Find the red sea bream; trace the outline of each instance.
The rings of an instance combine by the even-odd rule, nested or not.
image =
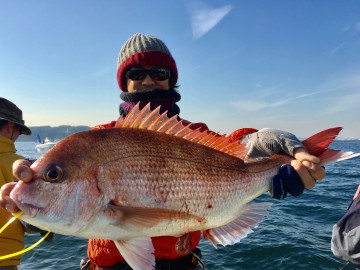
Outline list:
[[[144,270],[153,269],[155,264],[154,251],[150,237],[158,236],[179,236],[192,231],[202,231],[204,236],[215,246],[219,244],[225,246],[237,243],[255,228],[266,216],[271,203],[248,203],[271,189],[271,177],[277,173],[280,166],[291,161],[290,157],[283,155],[275,155],[265,160],[249,163],[242,161],[246,151],[245,146],[238,143],[228,143],[227,138],[207,132],[194,131],[184,125],[175,117],[168,119],[165,114],[160,115],[158,109],[151,111],[147,105],[142,111],[136,106],[117,128],[85,131],[70,136],[61,141],[31,166],[35,178],[29,184],[19,181],[10,196],[24,213],[21,219],[34,225],[60,234],[91,238],[110,239],[114,241],[120,252],[134,270]],[[303,142],[310,153],[319,156],[323,164],[353,157],[357,155],[350,152],[345,153],[327,148],[342,128],[334,128],[319,133]]]

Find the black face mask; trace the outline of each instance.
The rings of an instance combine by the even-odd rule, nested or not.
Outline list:
[[[168,111],[167,117],[171,117],[180,113],[180,109],[176,103],[181,99],[180,94],[174,89],[165,90],[161,89],[153,89],[153,90],[138,92],[125,92],[121,93],[120,97],[124,102],[120,104],[119,112],[122,117],[125,117],[130,110],[138,103],[141,109],[150,102],[150,106],[151,110],[152,110],[160,106],[160,113]]]

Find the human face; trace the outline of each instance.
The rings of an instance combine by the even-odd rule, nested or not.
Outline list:
[[[21,128],[15,124],[11,122],[9,122],[0,130],[0,134],[6,137],[12,141],[15,142],[18,138],[21,133]]]
[[[11,137],[10,139],[14,141],[15,142],[17,140],[21,133],[21,128],[15,124],[11,123],[12,124],[13,124],[12,132]]]
[[[155,89],[169,90],[169,79],[168,79],[161,81],[155,80],[150,77],[148,73],[145,78],[141,80],[132,80],[128,78],[127,79],[127,91],[130,92],[134,92],[147,91]],[[145,67],[140,67],[146,69],[158,68],[160,67],[148,66],[143,66]]]

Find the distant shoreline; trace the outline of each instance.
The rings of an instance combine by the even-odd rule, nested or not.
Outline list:
[[[48,126],[39,126],[29,127],[32,132],[33,133],[29,136],[25,135],[21,135],[18,140],[19,141],[35,141],[35,138],[38,134],[43,140],[46,136],[47,137],[51,140],[59,140],[64,138],[72,134],[83,131],[91,129],[91,127],[87,126],[77,126],[63,125],[61,126],[54,127]]]

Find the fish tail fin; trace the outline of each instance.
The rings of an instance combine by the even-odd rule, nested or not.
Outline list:
[[[327,148],[335,139],[338,135],[342,129],[342,127],[335,127],[337,128],[332,128],[324,130],[318,133],[317,133],[303,141],[304,146],[305,146],[309,153],[315,156],[318,156],[322,154]]]
[[[350,151],[346,152],[341,151],[341,150],[328,149],[322,153],[319,157],[321,161],[322,166],[323,165],[336,162],[339,161],[350,159],[355,157],[360,156],[360,153],[355,153]]]
[[[303,143],[309,153],[320,158],[322,166],[323,165],[331,163],[338,161],[349,159],[360,155],[359,153],[349,152],[344,152],[340,150],[328,149],[328,147],[335,139],[338,135],[342,129],[342,127],[336,127],[334,128],[326,129],[310,137],[303,141]]]

